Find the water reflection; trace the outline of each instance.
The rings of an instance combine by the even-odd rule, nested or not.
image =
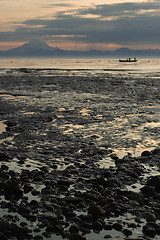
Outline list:
[[[4,124],[3,121],[0,121],[0,135],[1,133],[6,131],[6,126],[8,126]]]
[[[87,112],[91,112],[89,111],[91,110],[84,108],[80,110],[80,114],[81,112],[82,116],[86,116],[91,115]]]
[[[72,134],[73,132],[76,133],[77,131],[76,130],[84,128],[84,126],[83,125],[73,124],[66,124],[62,125],[58,128],[62,129],[66,129],[63,131],[63,134]]]
[[[14,99],[14,96],[10,94],[5,93],[7,94],[3,93],[1,95],[0,93],[0,97],[4,97],[6,100],[10,100]]]
[[[32,115],[36,112],[24,112],[24,115]]]
[[[141,108],[146,111],[153,111],[157,113],[158,112],[160,112],[160,106],[142,106]]]

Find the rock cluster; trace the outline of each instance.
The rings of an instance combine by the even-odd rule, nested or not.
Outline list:
[[[6,131],[0,134],[0,207],[1,212],[0,225],[0,239],[17,240],[43,240],[55,238],[59,240],[65,238],[71,240],[92,239],[93,234],[102,239],[147,239],[159,237],[160,217],[160,176],[159,172],[160,166],[160,149],[149,151],[149,135],[156,143],[159,136],[159,118],[149,110],[145,110],[145,106],[159,106],[160,93],[159,84],[159,77],[144,77],[140,74],[132,77],[131,74],[110,73],[105,71],[98,73],[92,70],[84,74],[84,71],[34,69],[25,71],[9,69],[0,78],[1,99],[0,110],[0,120],[6,123]],[[138,144],[143,146],[143,142],[147,142],[146,150],[136,159],[129,154],[122,158],[115,154],[112,149],[134,149]],[[133,138],[129,137],[133,134],[138,134]],[[154,127],[149,127],[151,122]]]
[[[0,229],[1,239],[9,239],[12,235],[19,239],[44,239],[55,234],[61,235],[64,238],[73,239],[87,239],[87,235],[93,231],[100,234],[101,230],[106,231],[105,239],[108,231],[112,237],[112,230],[123,233],[124,239],[134,234],[134,229],[141,227],[140,222],[142,223],[142,235],[152,238],[160,234],[159,213],[160,211],[159,206],[160,202],[159,195],[160,191],[159,186],[160,175],[148,177],[144,184],[143,174],[146,172],[143,162],[151,161],[156,163],[160,158],[159,152],[150,152],[152,157],[147,160],[147,156],[143,154],[138,159],[127,156],[122,159],[116,158],[115,161],[116,167],[111,167],[107,169],[101,169],[97,167],[95,163],[91,161],[85,162],[81,165],[75,163],[70,167],[63,170],[54,169],[50,166],[46,167],[43,166],[36,170],[23,169],[20,173],[9,169],[6,164],[14,160],[8,154],[0,153],[1,162],[3,162],[0,171],[0,192],[4,199],[1,202],[1,209],[7,210],[8,214],[4,215],[0,220]],[[116,220],[117,216],[124,216],[127,212],[135,216],[134,222],[127,221],[123,222]],[[127,186],[143,181],[140,191],[135,191],[127,190]],[[33,228],[31,223],[37,227]]]

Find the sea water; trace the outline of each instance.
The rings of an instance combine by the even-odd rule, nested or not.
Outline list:
[[[79,58],[73,59],[57,58],[59,59],[51,58],[9,58],[0,58],[0,69],[1,71],[7,68],[37,68],[66,69],[78,69],[82,70],[83,69],[96,70],[107,71],[105,70],[118,71],[127,71],[150,72],[160,72],[160,59],[150,59],[142,58],[138,59],[138,61],[134,63],[124,63],[126,62],[121,63],[118,58],[114,58],[94,59],[88,58],[87,60],[86,58],[80,59]]]

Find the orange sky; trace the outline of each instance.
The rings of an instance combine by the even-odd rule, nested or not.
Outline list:
[[[120,33],[119,35],[120,41],[117,41],[116,36],[115,38],[108,40],[106,36],[106,40],[98,38],[95,42],[95,37],[99,32],[99,28],[95,29],[95,33],[91,32],[91,28],[93,27],[89,21],[87,23],[87,18],[90,20],[97,20],[97,25],[106,22],[106,27],[101,30],[102,35],[105,28],[107,32],[109,28],[107,25],[109,20],[114,20],[120,17],[117,6],[124,7],[126,6],[122,4],[133,3],[137,3],[141,4],[150,3],[151,6],[152,1],[146,0],[136,0],[138,1],[126,0],[85,0],[78,1],[72,0],[22,0],[24,1],[16,0],[1,0],[0,17],[0,50],[10,49],[21,45],[26,42],[30,41],[33,38],[37,37],[45,41],[50,45],[59,47],[65,49],[82,50],[93,49],[93,48],[101,50],[110,49],[115,49],[121,47],[130,47],[135,49],[152,47],[151,48],[159,47],[159,43],[154,40],[150,40],[150,42],[143,43],[143,41],[130,43],[132,42],[124,43],[121,39]],[[65,29],[65,18],[66,16],[68,21],[68,15],[76,16],[77,25],[82,18],[86,18],[86,26],[88,23],[88,34],[86,30],[83,34],[82,28],[79,27],[80,31],[75,34],[76,30],[76,26],[72,34],[71,29],[67,31],[68,25]],[[84,10],[95,9],[99,5],[113,6],[115,15],[107,16],[106,17],[101,8],[101,13],[103,13],[104,17],[97,12],[97,13],[90,11],[90,14],[83,13]],[[55,26],[51,28],[52,24],[54,25],[54,20],[56,20],[57,25],[61,23],[60,27],[61,31],[55,30],[56,34],[60,37],[53,37]],[[130,9],[126,8],[123,14],[130,10],[130,21],[135,15],[134,8],[132,8],[133,16]],[[136,19],[140,17],[142,18],[144,14],[139,12],[139,16],[137,13]],[[111,21],[109,23],[113,22],[111,28],[115,28],[116,21]],[[144,11],[149,11],[149,9],[145,7]],[[47,28],[45,25],[45,21],[47,21]],[[63,35],[70,36],[70,38],[65,37]],[[77,36],[77,39],[71,36]],[[124,18],[121,14],[122,21]],[[34,20],[37,23],[33,24]],[[37,35],[33,33],[38,32]],[[86,42],[84,36],[86,35]],[[158,6],[156,10],[158,12]],[[144,23],[146,22],[146,17]]]

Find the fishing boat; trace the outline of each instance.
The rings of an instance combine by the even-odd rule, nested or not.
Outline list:
[[[129,58],[127,59],[119,59],[119,62],[137,62],[137,59],[135,58],[133,59]]]

